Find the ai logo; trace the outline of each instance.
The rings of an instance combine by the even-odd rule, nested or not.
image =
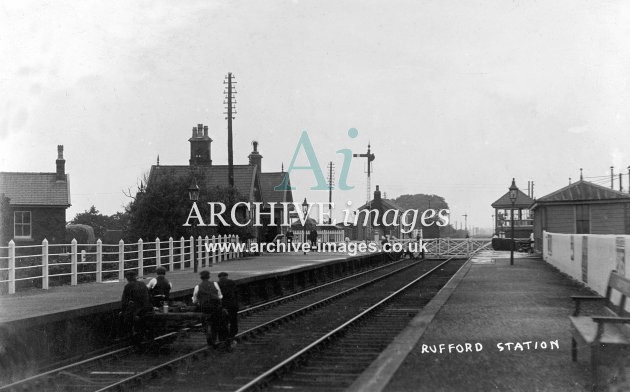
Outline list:
[[[294,170],[308,170],[312,171],[317,185],[309,188],[313,190],[328,190],[329,188],[313,147],[307,132],[303,130],[297,145],[287,171],[289,174]],[[335,152],[343,156],[343,164],[341,169],[337,187],[340,190],[349,190],[355,187],[347,185],[347,178],[352,157],[352,150],[345,148]],[[277,191],[294,190],[297,188],[288,185],[289,176],[285,176],[282,182],[273,189]],[[295,166],[295,160],[303,149],[309,164],[308,166]],[[347,133],[352,140],[358,136],[358,130],[355,128],[350,128]]]

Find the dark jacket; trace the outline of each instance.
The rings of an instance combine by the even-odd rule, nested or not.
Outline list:
[[[219,297],[219,293],[214,284],[214,283],[207,280],[203,280],[198,286],[198,303],[200,307],[202,312],[212,312],[221,307],[221,300]]]
[[[152,310],[152,307],[148,289],[144,283],[138,281],[134,281],[126,284],[123,291],[121,307],[123,312],[137,312],[141,311]]]
[[[163,275],[158,275],[156,279],[157,281],[156,285],[150,290],[150,294],[154,297],[158,296],[168,301],[170,293],[171,286],[168,280]]]
[[[228,279],[219,279],[218,283],[220,287],[223,297],[222,301],[223,307],[228,308],[233,308],[238,309],[238,300],[237,287],[236,283],[232,280]]]

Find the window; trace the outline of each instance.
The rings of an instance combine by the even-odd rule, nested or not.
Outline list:
[[[31,238],[31,215],[30,211],[14,211],[14,238]]]
[[[590,234],[590,209],[588,205],[576,205],[576,212],[575,216],[576,222],[576,234]]]

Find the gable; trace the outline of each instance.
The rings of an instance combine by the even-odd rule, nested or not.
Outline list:
[[[534,199],[531,198],[519,189],[517,191],[517,196],[514,205],[515,208],[530,208],[534,202]],[[496,208],[512,208],[512,203],[509,197],[509,190],[497,200],[491,204],[491,207]]]

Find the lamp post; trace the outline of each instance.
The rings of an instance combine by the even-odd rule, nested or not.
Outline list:
[[[197,225],[196,222],[193,222],[193,241],[191,244],[191,259],[193,266],[193,272],[196,273],[198,272],[198,267],[195,259],[196,247],[196,240],[197,242],[196,233],[196,229]],[[198,202],[200,191],[200,189],[197,184],[195,179],[188,189],[189,200],[194,203]]]
[[[302,247],[303,245],[304,256],[306,253],[306,248],[304,244],[306,244],[306,224],[308,217],[307,218],[308,208],[308,203],[306,198],[305,196],[304,201],[302,204],[302,208],[304,219],[305,217],[303,228],[303,242]]]
[[[510,256],[510,265],[514,265],[514,250],[515,246],[514,241],[514,212],[515,202],[517,197],[517,193],[518,189],[515,183],[515,179],[513,178],[511,186],[509,188],[509,198],[511,202],[512,206],[511,213],[511,233]]]

